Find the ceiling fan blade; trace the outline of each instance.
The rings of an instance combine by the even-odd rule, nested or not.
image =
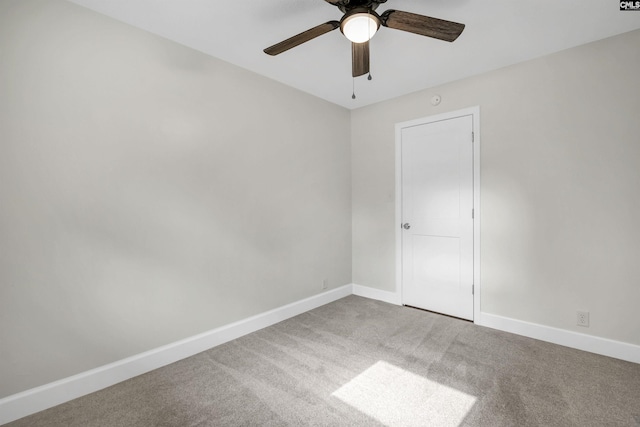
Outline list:
[[[387,10],[380,16],[382,25],[391,28],[409,32],[446,41],[451,42],[457,39],[464,29],[466,25],[458,23],[407,12],[392,10]]]
[[[264,49],[264,53],[274,56],[284,52],[290,49],[313,39],[319,36],[334,30],[340,26],[340,21],[329,21],[325,23],[312,28],[274,45]]]
[[[368,73],[370,68],[370,58],[369,41],[361,43],[352,43],[352,76],[357,77]]]

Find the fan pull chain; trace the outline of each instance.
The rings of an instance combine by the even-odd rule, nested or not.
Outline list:
[[[352,78],[352,89],[353,87],[352,99],[356,100],[355,89],[355,78],[356,77]]]
[[[368,26],[369,34],[371,34],[371,28],[370,30],[371,23],[371,19],[368,19]],[[372,80],[372,77],[370,71],[370,65],[369,67],[369,71],[367,79],[370,81]],[[368,15],[370,15],[370,10],[367,11]],[[370,46],[369,49],[370,51]]]

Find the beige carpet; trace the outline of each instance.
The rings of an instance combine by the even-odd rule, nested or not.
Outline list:
[[[287,425],[353,426],[640,426],[640,365],[583,352],[477,326],[471,323],[418,310],[351,296],[200,354],[101,391],[14,422],[10,426],[279,426]]]

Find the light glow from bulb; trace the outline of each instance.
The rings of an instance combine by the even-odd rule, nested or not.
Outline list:
[[[358,13],[349,17],[344,21],[341,29],[344,35],[351,41],[355,43],[362,43],[371,39],[377,31],[379,24],[370,14],[364,13]]]

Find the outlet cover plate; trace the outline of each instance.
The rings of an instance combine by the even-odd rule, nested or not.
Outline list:
[[[589,325],[589,312],[585,311],[577,311],[577,325],[579,326],[588,327]]]

